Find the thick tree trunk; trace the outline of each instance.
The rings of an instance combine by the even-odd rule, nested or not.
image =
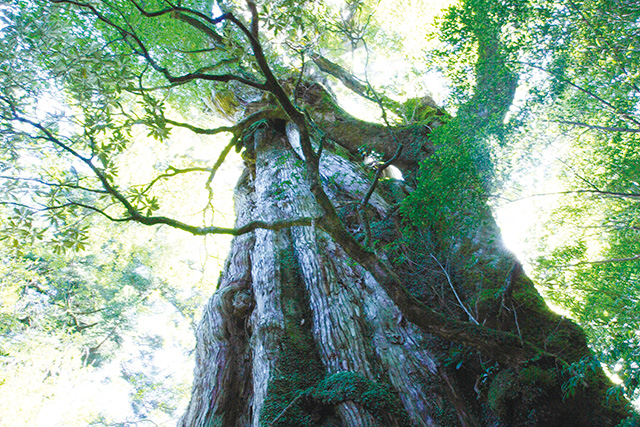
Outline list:
[[[354,260],[325,232],[315,226],[299,226],[279,231],[259,230],[235,238],[219,288],[208,303],[197,332],[196,367],[192,399],[180,426],[466,426],[555,425],[614,426],[625,412],[622,406],[607,406],[603,392],[608,384],[600,373],[589,372],[573,397],[563,398],[559,388],[566,379],[559,361],[573,363],[589,353],[582,335],[574,325],[548,311],[533,286],[510,255],[502,249],[494,222],[489,217],[467,241],[445,247],[445,236],[399,241],[397,202],[403,183],[389,183],[374,192],[364,213],[358,206],[370,187],[371,173],[362,166],[333,152],[326,140],[320,164],[323,184],[345,224],[365,241],[365,221],[371,225],[379,257],[396,271],[420,302],[464,325],[476,321],[485,327],[517,334],[519,339],[543,350],[538,356],[517,364],[495,362],[481,352],[425,332],[407,320],[375,278]],[[322,213],[309,188],[295,128],[281,119],[263,122],[244,138],[246,168],[236,188],[237,227],[256,220],[269,222],[306,217],[319,217]],[[386,129],[333,117],[327,121],[325,113],[316,113],[316,121],[339,143],[341,122],[351,126],[343,146],[354,152],[357,125],[368,138],[363,145],[387,138]],[[429,153],[426,143],[416,144],[416,128],[401,135],[413,147],[414,159],[404,158],[402,165],[416,164],[415,153]],[[403,258],[399,253],[421,253],[422,265],[413,265],[410,257]],[[474,268],[461,268],[472,257],[477,260]],[[461,265],[444,267],[444,257]],[[384,244],[401,242],[392,250],[386,250]]]

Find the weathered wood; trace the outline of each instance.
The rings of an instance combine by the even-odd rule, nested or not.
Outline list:
[[[204,309],[203,316],[196,330],[197,344],[195,358],[194,381],[191,400],[186,412],[179,422],[179,426],[247,426],[249,417],[248,398],[252,394],[251,379],[251,356],[248,350],[248,339],[245,326],[245,319],[253,304],[251,281],[252,266],[250,256],[256,237],[251,233],[234,238],[217,291],[211,298]],[[244,174],[237,186],[234,199],[237,213],[236,225],[243,225],[251,220],[251,215],[254,205],[254,196],[248,186],[248,174]]]

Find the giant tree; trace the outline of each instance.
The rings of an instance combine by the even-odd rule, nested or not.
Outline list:
[[[491,166],[483,138],[502,124],[516,89],[517,70],[507,65],[511,54],[501,42],[501,15],[510,12],[510,3],[472,5],[480,24],[468,26],[477,39],[475,95],[453,117],[424,95],[399,103],[324,54],[323,46],[341,43],[365,50],[374,25],[372,8],[362,2],[348,2],[337,10],[320,2],[197,2],[56,0],[43,4],[20,2],[2,9],[7,25],[3,31],[1,118],[3,184],[8,191],[2,203],[13,211],[11,238],[48,238],[64,247],[78,246],[87,231],[77,219],[90,213],[113,221],[172,227],[196,235],[234,235],[220,285],[205,308],[197,333],[196,366],[191,402],[179,424],[186,426],[306,425],[343,426],[616,425],[630,413],[624,402],[607,396],[608,380],[599,367],[577,373],[574,367],[590,353],[579,327],[549,310],[516,259],[504,248],[486,200]],[[156,144],[172,144],[170,132],[181,127],[202,135],[231,134],[230,142],[212,159],[194,155],[186,147],[151,175],[127,169],[125,159],[153,138]],[[235,190],[236,223],[232,228],[215,224],[215,174],[232,150],[242,153],[243,169]],[[161,196],[174,190],[171,181],[197,175],[205,192],[204,208],[198,216],[163,205]],[[381,109],[383,123],[363,122],[340,107],[325,82],[327,74]],[[213,127],[196,109],[205,107],[235,121],[232,125]],[[383,178],[391,164],[402,173],[402,179]]]

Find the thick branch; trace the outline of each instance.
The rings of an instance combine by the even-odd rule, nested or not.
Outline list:
[[[235,133],[237,126],[224,126],[216,128],[204,128],[196,126],[186,123],[180,122],[165,118],[166,123],[170,124],[174,126],[181,127],[188,129],[197,134],[208,135],[214,135],[227,132],[231,133]]]
[[[611,132],[636,133],[640,133],[640,129],[619,127],[612,127],[593,125],[588,124],[574,121],[556,120],[555,123],[564,124],[582,127],[594,130],[599,130]]]
[[[394,112],[399,113],[402,109],[400,103],[385,96],[377,95],[372,94],[369,86],[358,79],[341,66],[333,62],[318,54],[313,54],[311,58],[321,71],[331,75],[339,80],[348,88],[358,95],[374,103],[381,103],[386,106],[391,108]]]
[[[164,120],[169,124],[188,129],[197,134],[210,135],[214,135],[227,132],[239,136],[244,129],[261,120],[274,119],[285,119],[287,116],[282,110],[274,108],[267,108],[258,111],[248,116],[233,126],[226,126],[210,129],[200,127],[185,123],[179,122],[169,119]]]
[[[575,267],[583,265],[595,265],[611,263],[616,263],[625,262],[636,261],[640,260],[640,254],[629,257],[621,258],[615,258],[599,260],[591,261],[582,261],[571,264],[560,266],[558,267]]]
[[[364,148],[382,154],[385,161],[394,157],[399,145],[398,141],[403,141],[404,146],[402,151],[395,160],[393,164],[401,170],[407,176],[416,171],[419,161],[426,157],[432,148],[428,138],[431,131],[431,126],[437,126],[437,117],[428,125],[424,123],[401,126],[386,126],[382,124],[366,122],[355,118],[330,101],[330,96],[320,84],[303,82],[296,93],[313,123],[330,139],[349,151],[355,156],[361,156],[360,149]]]
[[[225,234],[237,236],[249,233],[258,229],[264,229],[273,231],[277,231],[296,226],[312,226],[314,218],[305,217],[289,220],[284,220],[272,222],[258,221],[251,222],[239,228],[228,228],[211,226],[203,227],[192,226],[173,219],[161,216],[155,216],[149,217],[140,215],[136,217],[126,218],[126,220],[138,222],[145,225],[167,225],[190,233],[194,235]]]
[[[214,30],[199,20],[193,17],[188,15],[183,12],[177,11],[169,15],[173,18],[177,19],[186,23],[194,28],[199,30],[205,34],[216,43],[216,45],[220,47],[224,47],[224,39]],[[133,3],[137,5],[138,5],[134,2]]]

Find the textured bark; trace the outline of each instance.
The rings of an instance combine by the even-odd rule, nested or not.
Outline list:
[[[378,264],[404,280],[428,312],[418,308],[401,292],[381,281],[375,271],[368,271],[316,223],[279,230],[259,229],[235,238],[219,287],[207,305],[199,328],[193,396],[180,426],[411,426],[554,425],[614,426],[625,410],[603,404],[603,391],[608,384],[601,373],[590,379],[589,386],[564,402],[559,390],[563,380],[561,363],[573,363],[589,353],[582,335],[573,324],[548,311],[531,283],[501,246],[495,222],[489,219],[458,244],[448,245],[447,259],[461,263],[450,268],[446,285],[442,266],[428,261],[417,267],[398,254],[399,250],[426,254],[446,241],[446,236],[402,243],[401,249],[387,250],[385,245],[399,240],[399,217],[391,192],[380,187],[372,196],[364,214],[381,235],[376,235]],[[281,119],[270,119],[255,126],[243,139],[247,167],[236,189],[237,228],[256,221],[271,222],[301,218],[322,218],[323,212],[311,190],[296,126]],[[362,214],[357,208],[370,186],[371,173],[362,166],[336,154],[325,146],[318,166],[322,184],[346,227],[363,241]],[[459,303],[471,308],[479,325],[474,324]],[[477,260],[473,269],[461,268],[468,256]],[[380,140],[389,130],[377,128]],[[586,417],[588,407],[601,406]]]
[[[433,148],[428,138],[433,129],[441,124],[440,119],[445,115],[443,111],[430,105],[434,102],[429,99],[423,107],[432,111],[430,120],[408,126],[396,126],[388,128],[380,124],[368,123],[357,119],[347,113],[336,105],[329,94],[318,83],[304,83],[298,86],[296,94],[307,107],[308,112],[315,122],[328,138],[334,141],[355,156],[362,156],[361,150],[374,151],[382,155],[385,160],[392,158],[396,153],[399,143],[403,143],[403,150],[393,164],[405,174],[410,174],[416,170],[419,162],[432,152]]]
[[[375,382],[389,383],[395,389],[413,423],[420,426],[437,425],[431,414],[452,408],[437,364],[426,344],[432,339],[403,319],[399,310],[369,273],[352,261],[326,233],[315,227],[292,227],[290,231],[257,230],[253,233],[235,238],[220,287],[207,306],[198,334],[196,381],[189,410],[182,420],[184,426],[225,425],[260,425],[262,408],[269,389],[269,380],[277,375],[282,342],[286,331],[282,295],[284,262],[291,262],[278,256],[284,249],[292,252],[310,309],[311,333],[326,375],[342,372],[355,372]],[[288,218],[319,216],[320,211],[306,184],[304,164],[289,143],[285,133],[263,127],[254,136],[256,160],[238,186],[236,194],[237,226],[255,220],[272,221]],[[330,193],[346,202],[358,202],[369,188],[363,170],[335,154],[325,152],[321,162],[321,171]],[[398,421],[390,418],[391,424],[376,418],[355,401],[345,401],[336,405],[335,411],[344,426],[370,426],[397,425]],[[374,215],[384,215],[391,208],[377,193],[372,199]],[[252,295],[251,312],[233,309],[239,295]]]
[[[255,235],[250,233],[235,238],[217,291],[205,307],[202,319],[197,329],[196,364],[194,375],[195,380],[190,404],[179,425],[186,426],[218,426],[249,425],[250,410],[248,406],[249,398],[253,392],[251,381],[251,359],[252,355],[249,351],[246,318],[253,308],[251,265],[251,255],[255,242]],[[237,215],[236,224],[249,223],[254,205],[253,195],[244,183],[248,180],[248,173],[244,173],[236,189],[235,200]]]

